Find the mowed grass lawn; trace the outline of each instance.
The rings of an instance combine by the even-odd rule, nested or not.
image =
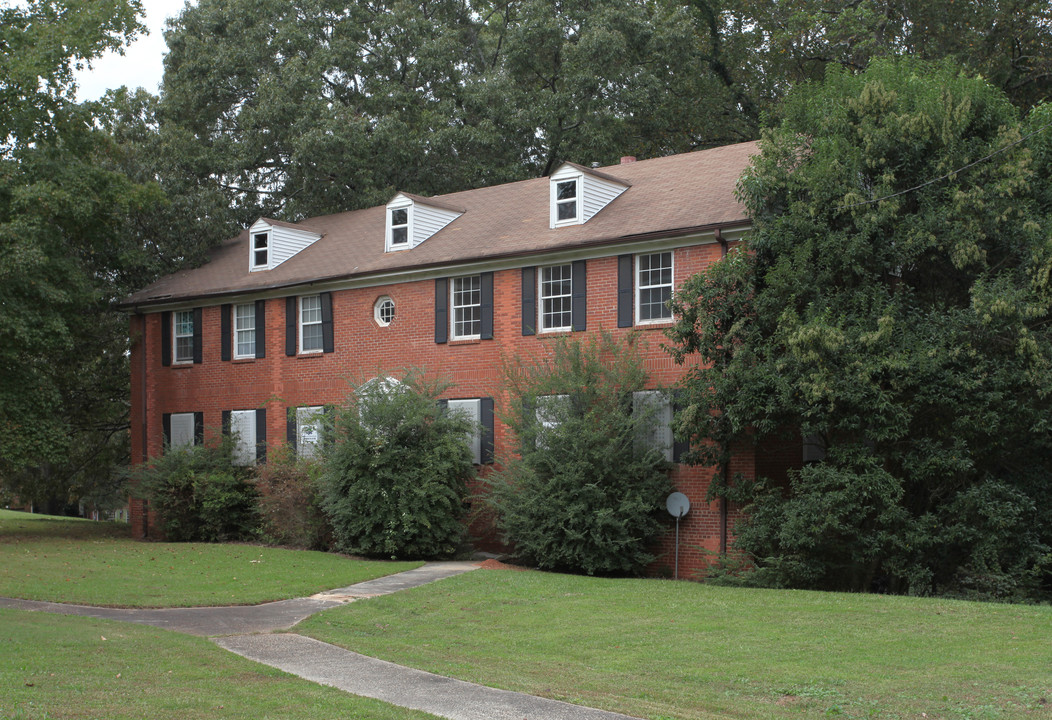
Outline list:
[[[365,561],[329,553],[286,550],[252,545],[185,544],[133,541],[128,524],[104,523],[0,510],[0,596],[36,600],[120,607],[166,607],[252,604],[305,596],[417,567],[423,563]]]
[[[0,719],[53,720],[60,718],[83,718],[115,720],[202,720],[228,719],[249,720],[315,720],[319,718],[367,718],[371,720],[436,720],[434,716],[359,697],[303,680],[225,651],[208,640],[144,626],[84,618],[0,609]]]
[[[0,718],[26,720],[84,718],[176,720],[360,718],[380,720],[437,720],[432,715],[400,708],[312,683],[229,653],[208,640],[144,626],[86,618],[0,609]],[[313,593],[414,567],[421,563],[366,562],[333,555],[234,545],[180,545],[132,541],[127,526],[0,511],[0,596],[118,606],[185,606],[252,603]]]
[[[480,570],[412,590],[357,602],[316,615],[297,626],[296,631],[369,655],[463,679],[657,720],[735,718],[924,718],[953,720],[1052,719],[1052,608],[881,596],[720,588],[685,582],[598,579],[545,573]],[[143,626],[0,609],[0,718],[285,718],[332,717],[420,719],[423,715],[323,688],[231,655],[207,641]],[[242,545],[168,545],[130,541],[124,527],[0,513],[0,594],[116,605],[180,605],[251,602],[257,579],[272,584],[266,599],[300,595],[397,570],[400,565],[364,562],[316,553],[278,552]],[[123,573],[135,579],[129,585],[154,584],[148,596],[129,603],[135,589],[113,585]],[[289,590],[299,572],[318,584],[308,590]],[[279,566],[273,579],[258,565]],[[349,567],[329,570],[329,559]]]
[[[545,573],[483,570],[397,594],[345,606],[308,618],[295,631],[376,657],[462,679],[657,720],[671,718],[934,718],[959,719],[1052,718],[1052,608],[885,596],[724,588],[684,582],[598,579]]]

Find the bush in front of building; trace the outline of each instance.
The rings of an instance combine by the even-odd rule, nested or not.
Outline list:
[[[172,542],[223,542],[256,539],[259,527],[258,493],[252,481],[251,470],[234,466],[232,460],[233,439],[228,438],[216,445],[200,445],[166,450],[162,456],[133,470],[133,494],[149,502],[151,510],[156,512],[165,538]]]
[[[654,556],[651,551],[664,526],[660,521],[664,500],[671,488],[664,450],[647,441],[654,419],[653,407],[632,402],[633,394],[647,388],[648,378],[632,335],[617,341],[607,332],[586,339],[558,338],[553,343],[551,356],[531,360],[515,359],[507,363],[504,374],[510,398],[503,418],[518,437],[514,455],[501,460],[504,469],[488,477],[491,504],[498,516],[498,528],[520,558],[543,569],[600,575],[629,575],[641,573]]]
[[[463,540],[467,483],[475,474],[468,440],[474,428],[468,417],[442,409],[437,398],[449,386],[424,378],[419,371],[407,371],[402,379],[380,378],[354,386],[346,404],[335,408],[326,426],[319,483],[321,504],[333,527],[336,550],[375,557],[407,559],[449,557],[455,554]]]
[[[326,551],[332,546],[332,527],[321,508],[320,491],[317,482],[322,469],[317,461],[300,459],[285,445],[268,453],[267,463],[257,468],[255,482],[260,494],[261,536],[265,542],[291,548]]]

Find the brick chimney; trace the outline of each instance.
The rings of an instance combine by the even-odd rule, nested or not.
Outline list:
[[[622,165],[636,162],[636,156],[622,156],[620,159],[620,163]]]

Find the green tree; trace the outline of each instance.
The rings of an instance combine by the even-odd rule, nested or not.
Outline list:
[[[56,122],[73,102],[73,72],[108,50],[119,50],[144,29],[138,20],[142,12],[141,0],[29,0],[0,7],[0,151],[6,152],[53,135],[57,128]]]
[[[264,214],[293,219],[385,203],[397,189],[431,195],[549,173],[561,160],[612,163],[625,154],[656,155],[753,138],[757,116],[739,113],[740,97],[710,70],[709,33],[699,34],[695,12],[676,3],[611,0],[560,2],[539,0],[511,3],[387,0],[348,5],[330,0],[203,0],[176,19],[166,35],[168,42],[160,131],[199,176],[202,170],[226,188],[244,223]]]
[[[1043,0],[1022,0],[1011,3],[994,3],[981,0],[931,0],[920,3],[873,0],[847,3],[828,0],[803,0],[790,3],[752,0],[731,0],[718,7],[726,27],[749,38],[748,50],[736,57],[746,58],[751,82],[766,76],[783,92],[803,80],[820,80],[828,66],[837,65],[856,72],[864,70],[873,59],[884,57],[911,57],[931,61],[950,59],[1002,90],[1015,105],[1027,109],[1049,98],[1052,85],[1052,7]],[[704,0],[693,0],[697,4],[710,5]]]
[[[346,405],[336,407],[323,432],[322,469],[318,483],[321,505],[332,525],[336,547],[343,551],[371,556],[412,559],[450,557],[458,550],[464,531],[463,519],[468,480],[475,475],[468,440],[474,429],[468,417],[443,410],[437,399],[448,386],[422,376],[419,371],[408,371],[401,379],[379,378],[355,386]]]
[[[510,360],[504,375],[510,401],[502,419],[516,434],[515,454],[501,460],[502,469],[486,478],[500,531],[518,555],[544,569],[605,575],[638,574],[654,559],[653,545],[665,526],[661,521],[664,500],[671,487],[664,449],[646,441],[656,416],[653,402],[633,402],[633,395],[647,388],[647,375],[633,337],[618,341],[605,332],[585,340],[560,338],[553,343],[550,356]]]
[[[161,274],[200,257],[205,244],[229,234],[229,225],[210,235],[205,195],[171,182],[152,138],[149,96],[118,93],[101,103],[75,104],[71,71],[109,48],[118,48],[138,31],[139,2],[57,0],[0,8],[0,319],[0,480],[23,499],[59,512],[80,498],[102,507],[122,504],[115,466],[127,462],[128,386],[128,322],[115,303]],[[189,222],[196,222],[197,232],[186,232]]]
[[[757,564],[753,580],[794,586],[1011,597],[1052,591],[1052,485],[1050,287],[1052,245],[1047,186],[1049,111],[1041,107],[1027,126],[1000,90],[949,65],[886,60],[855,76],[832,65],[824,82],[799,86],[789,95],[779,124],[764,133],[761,154],[742,180],[740,191],[754,221],[754,232],[743,249],[682,288],[675,301],[679,321],[670,334],[677,361],[699,360],[689,373],[689,409],[681,415],[682,431],[717,441],[699,450],[700,461],[720,463],[734,444],[763,442],[784,432],[800,433],[825,447],[825,459],[793,474],[788,489],[765,483],[714,483],[714,492],[747,504],[748,520],[736,526],[737,546]]]

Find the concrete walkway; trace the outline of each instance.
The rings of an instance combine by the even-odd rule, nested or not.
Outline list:
[[[369,657],[300,635],[281,633],[312,614],[352,601],[392,593],[477,569],[477,564],[462,562],[441,562],[312,596],[254,606],[206,608],[118,609],[0,598],[0,607],[89,617],[144,624],[214,639],[217,645],[249,659],[266,664],[314,682],[329,685],[345,691],[454,720],[636,720],[628,716],[460,681]]]
[[[236,634],[263,633],[287,630],[310,615],[357,599],[368,598],[418,586],[475,569],[478,565],[468,562],[435,562],[404,572],[321,593],[308,598],[299,598],[251,606],[146,609],[109,608],[1,598],[0,607],[97,618],[144,624],[184,633],[205,637]]]

